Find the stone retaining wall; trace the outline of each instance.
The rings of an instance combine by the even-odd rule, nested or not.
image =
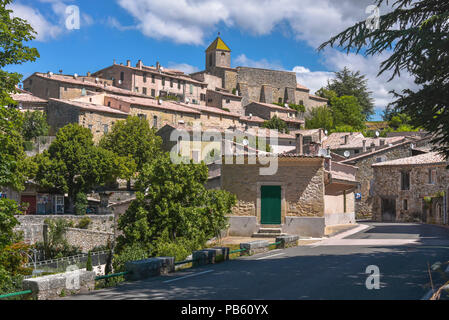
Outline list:
[[[66,238],[69,244],[81,248],[82,252],[87,252],[98,246],[106,246],[108,243],[113,241],[114,234],[112,233],[95,231],[89,230],[72,228],[68,228],[66,232]]]

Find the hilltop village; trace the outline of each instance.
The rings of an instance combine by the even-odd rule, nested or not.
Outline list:
[[[141,59],[134,64],[129,60],[122,64],[116,61],[100,70],[82,75],[72,75],[36,72],[24,80],[21,88],[12,97],[21,109],[45,113],[50,130],[46,143],[40,143],[35,153],[43,152],[61,127],[74,123],[90,130],[96,143],[119,121],[135,116],[145,119],[161,138],[167,151],[172,150],[174,142],[169,138],[175,130],[183,130],[192,135],[194,127],[200,125],[203,130],[214,129],[219,131],[234,130],[246,135],[270,135],[271,131],[263,127],[264,123],[276,117],[282,119],[287,125],[288,133],[278,133],[277,143],[269,145],[269,150],[256,152],[276,154],[278,161],[277,172],[272,175],[260,175],[259,170],[263,165],[246,160],[243,164],[218,162],[208,164],[209,170],[208,188],[227,190],[237,196],[237,204],[230,213],[228,235],[261,237],[287,233],[310,237],[322,237],[329,226],[353,224],[356,218],[368,217],[380,221],[415,221],[448,224],[447,196],[449,175],[444,168],[448,163],[432,150],[431,137],[424,132],[391,133],[384,137],[369,138],[358,132],[341,132],[329,134],[325,129],[305,129],[305,115],[316,107],[327,106],[328,100],[311,93],[309,89],[297,82],[296,74],[292,72],[244,67],[231,68],[231,50],[218,36],[205,51],[205,70],[191,74],[161,66],[159,62],[146,66]],[[26,190],[20,192],[3,187],[2,196],[29,203],[24,219],[36,222],[31,216],[67,213],[63,194],[54,194],[29,181]],[[97,214],[123,214],[135,197],[131,187],[89,194],[89,202]],[[204,160],[207,156],[200,143],[200,149],[186,148],[189,152],[184,155],[196,161]],[[237,141],[221,141],[216,148],[237,148]],[[182,141],[178,140],[179,152],[183,153]]]

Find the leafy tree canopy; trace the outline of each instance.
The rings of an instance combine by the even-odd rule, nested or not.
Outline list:
[[[172,164],[168,153],[163,155],[158,162],[151,164],[146,164],[140,174],[136,185],[138,186],[137,198],[131,205],[125,214],[120,217],[118,224],[123,235],[118,238],[118,245],[119,251],[128,246],[139,244],[149,250],[153,256],[165,253],[169,246],[177,247],[182,252],[190,252],[203,246],[207,240],[217,235],[225,228],[227,223],[225,215],[229,213],[236,201],[236,197],[223,190],[207,190],[204,186],[209,175],[206,164]]]
[[[331,100],[331,107],[334,117],[334,124],[336,127],[345,125],[350,126],[356,129],[363,129],[365,126],[365,117],[363,113],[363,108],[359,103],[357,98],[353,96],[344,96],[340,97],[336,97]]]
[[[279,132],[284,133],[289,133],[288,127],[285,121],[276,116],[274,116],[269,120],[265,121],[262,125],[263,128],[273,129],[277,129]]]
[[[372,92],[368,91],[367,80],[364,75],[360,75],[360,71],[352,72],[349,68],[345,67],[343,70],[335,72],[335,78],[329,81],[326,87],[327,90],[330,90],[336,93],[337,97],[350,96],[356,97],[359,103],[362,107],[362,112],[364,115],[366,120],[372,115],[374,114],[374,106],[373,99],[371,96]]]
[[[401,92],[392,92],[397,99],[391,104],[397,112],[404,113],[410,116],[412,126],[421,127],[435,135],[433,142],[439,146],[438,150],[449,157],[449,80],[449,22],[449,2],[445,0],[398,0],[393,2],[386,0],[376,0],[375,5],[391,4],[392,10],[380,17],[379,28],[375,30],[368,29],[364,21],[359,22],[338,34],[320,46],[320,50],[328,46],[340,47],[347,52],[362,52],[367,55],[376,55],[387,53],[387,58],[380,64],[379,75],[391,71],[390,81],[400,76],[401,72],[407,72],[413,76],[417,89],[406,89]]]
[[[306,117],[306,129],[317,129],[321,128],[330,131],[334,126],[333,114],[331,110],[328,106],[318,106],[320,107],[313,108]]]
[[[48,135],[49,130],[49,126],[46,117],[46,113],[38,111],[27,111],[24,113],[24,117],[22,129],[22,134],[25,140],[29,141],[40,136],[44,136]]]
[[[120,157],[110,151],[94,145],[92,133],[89,129],[82,127],[77,124],[69,124],[58,131],[56,138],[52,143],[47,151],[34,157],[37,164],[36,180],[42,186],[51,189],[69,193],[69,210],[73,213],[73,205],[77,194],[81,192],[86,193],[91,191],[95,187],[100,187],[115,182],[118,177],[127,178],[134,172],[135,168],[134,162],[128,158]]]
[[[147,120],[136,116],[132,116],[123,121],[116,122],[109,133],[104,136],[100,142],[100,146],[115,153],[120,156],[132,158],[137,166],[137,170],[139,171],[143,168],[144,164],[156,159],[157,159],[163,139],[157,136],[154,129],[150,128],[149,124]]]

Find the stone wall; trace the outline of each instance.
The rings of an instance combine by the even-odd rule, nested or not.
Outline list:
[[[310,159],[306,158],[297,158],[291,159],[279,158],[277,174],[270,176],[264,176],[259,173],[260,165],[251,165],[223,164],[222,169],[222,188],[236,195],[238,199],[238,204],[233,208],[232,212],[233,216],[257,216],[260,223],[260,189],[261,185],[280,185],[282,190],[282,222],[286,216],[309,217],[324,217],[324,175],[323,160],[319,158]]]
[[[71,245],[81,248],[82,252],[87,252],[98,246],[104,246],[108,245],[108,242],[112,242],[114,238],[114,233],[106,232],[95,231],[82,229],[68,228],[66,232],[66,236],[67,242]]]
[[[20,224],[20,228],[28,228],[29,225],[31,229],[34,225],[43,225],[45,219],[55,219],[62,218],[73,222],[75,226],[77,225],[80,220],[86,217],[90,218],[92,222],[89,226],[89,230],[105,232],[113,232],[114,228],[114,217],[111,213],[111,215],[86,215],[82,216],[72,215],[24,215],[16,216]]]
[[[361,193],[362,199],[356,201],[355,208],[356,206],[356,215],[358,218],[365,217],[370,217],[373,211],[373,194],[371,190],[374,180],[372,164],[377,163],[380,159],[382,162],[412,156],[411,146],[412,142],[408,143],[402,144],[394,148],[389,148],[383,151],[379,151],[353,161],[346,161],[346,163],[356,165],[359,169],[357,172],[356,179],[359,183],[359,187],[354,191],[357,193]],[[415,146],[423,146],[428,144],[428,140],[426,140],[418,143],[414,142]]]
[[[396,213],[395,221],[416,221],[432,223],[441,223],[444,213],[442,197],[438,199],[431,211],[423,208],[423,197],[431,197],[442,191],[448,192],[449,180],[449,172],[444,165],[439,166],[416,166],[412,167],[408,166],[388,166],[374,167],[373,210],[373,218],[377,221],[382,221],[382,199],[395,199]],[[401,171],[410,171],[410,190],[401,190]],[[436,175],[435,183],[429,185],[429,169],[436,170]],[[441,210],[437,210],[438,200],[441,204]],[[407,200],[407,210],[404,205],[404,200]]]

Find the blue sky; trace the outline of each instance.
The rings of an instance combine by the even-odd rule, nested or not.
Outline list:
[[[93,72],[111,64],[114,60],[125,63],[128,58],[135,64],[139,58],[147,65],[154,65],[158,60],[163,66],[176,68],[190,72],[204,69],[204,50],[219,32],[232,51],[232,66],[239,65],[295,71],[299,82],[311,88],[312,94],[332,77],[332,72],[347,66],[354,70],[359,70],[369,78],[369,85],[376,102],[376,121],[391,97],[387,92],[392,89],[400,89],[411,84],[411,79],[407,77],[401,82],[386,83],[385,78],[376,78],[377,68],[382,57],[367,57],[344,54],[334,49],[328,49],[323,52],[316,52],[317,46],[334,34],[355,22],[366,18],[365,8],[371,1],[342,0],[337,7],[329,0],[246,0],[244,4],[235,0],[85,0],[15,0],[12,7],[16,15],[28,20],[38,33],[37,39],[31,43],[39,50],[40,57],[36,62],[7,68],[21,73],[26,77],[37,71],[42,72],[62,70],[66,74]],[[75,4],[80,10],[80,30],[67,30],[65,22],[67,18],[66,7]]]

